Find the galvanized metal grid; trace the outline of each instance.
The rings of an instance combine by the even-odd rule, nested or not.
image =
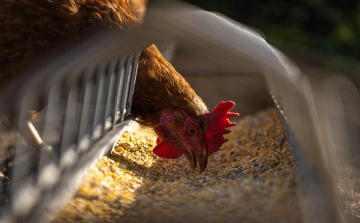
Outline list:
[[[26,127],[37,131],[44,144],[42,148],[28,148],[28,158],[22,161],[24,143],[21,139],[15,149],[14,163],[11,176],[14,187],[11,193],[11,206],[3,209],[2,213],[5,220],[18,222],[47,222],[50,214],[62,203],[69,199],[84,175],[93,163],[111,149],[116,139],[135,118],[131,113],[131,107],[141,49],[135,49],[127,52],[121,47],[111,49],[106,49],[110,42],[95,40],[89,41],[36,71],[14,92],[14,109],[19,121],[19,129]],[[31,111],[40,111],[38,120],[29,121],[29,115]],[[122,46],[121,40],[115,43]]]
[[[354,84],[360,79],[356,75],[352,77],[344,74],[310,74],[290,72],[284,75],[280,75],[272,70],[268,70],[264,73],[270,93],[282,116],[296,154],[297,159],[304,173],[304,179],[309,193],[308,198],[311,207],[307,207],[308,213],[312,221],[325,222],[345,222],[340,206],[340,198],[336,188],[340,184],[356,185],[356,180],[360,175],[359,163],[360,157],[359,139],[360,131],[360,108],[359,85]],[[284,55],[276,51],[277,56],[284,63],[284,67],[289,65],[289,61],[284,61]]]

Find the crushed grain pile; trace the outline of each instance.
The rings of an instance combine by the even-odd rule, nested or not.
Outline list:
[[[110,157],[103,157],[86,177],[74,198],[58,212],[54,222],[173,222],[272,222],[302,222],[301,207],[299,203],[300,187],[300,180],[294,159],[292,151],[279,116],[275,107],[251,116],[246,116],[239,120],[228,137],[229,141],[223,145],[222,150],[209,157],[208,168],[201,174],[192,174],[185,156],[173,161],[159,158],[152,153],[155,143],[155,138],[150,139],[138,138],[135,134],[127,133],[119,140]]]

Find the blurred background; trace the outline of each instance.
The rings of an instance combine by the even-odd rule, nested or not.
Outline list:
[[[261,31],[266,37],[267,42],[278,48],[296,62],[302,69],[306,73],[311,74],[313,69],[326,69],[327,72],[341,72],[350,75],[357,75],[360,67],[358,61],[360,57],[360,2],[353,0],[334,1],[312,0],[295,0],[291,1],[275,0],[259,0],[247,1],[229,0],[225,1],[217,0],[185,0],[185,1],[198,6],[206,10],[219,12],[237,21],[246,25],[251,26]]]

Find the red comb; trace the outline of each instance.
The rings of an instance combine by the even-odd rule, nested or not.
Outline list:
[[[220,102],[211,112],[204,114],[207,118],[207,125],[208,123],[206,137],[208,148],[208,156],[220,150],[221,145],[228,140],[222,136],[231,132],[231,131],[224,128],[230,127],[235,125],[235,123],[230,122],[228,118],[238,116],[240,115],[237,113],[230,113],[229,111],[235,106],[234,102],[229,101],[227,102]]]

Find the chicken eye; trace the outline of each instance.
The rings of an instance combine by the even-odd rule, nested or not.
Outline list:
[[[188,134],[190,135],[194,135],[198,134],[198,133],[197,129],[193,128],[189,128],[188,130]]]

